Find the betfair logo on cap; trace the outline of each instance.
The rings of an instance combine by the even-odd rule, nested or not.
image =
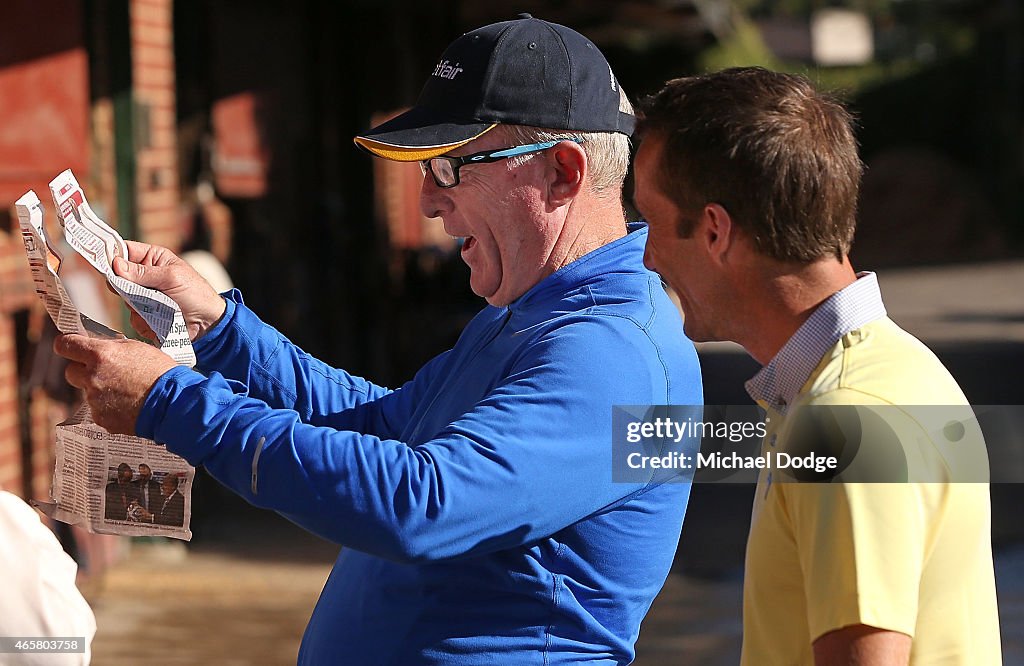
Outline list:
[[[460,73],[464,71],[460,66],[458,62],[453,65],[449,64],[449,60],[443,60],[438,63],[431,76],[452,80]]]

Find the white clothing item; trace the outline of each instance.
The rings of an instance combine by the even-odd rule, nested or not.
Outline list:
[[[91,642],[96,630],[94,613],[75,585],[77,564],[63,549],[54,534],[41,521],[38,513],[16,495],[0,490],[0,636],[44,638],[65,637],[84,637],[84,653],[0,653],[0,664],[22,666],[77,666],[89,664],[91,656]]]
[[[225,268],[215,256],[209,252],[202,250],[192,250],[182,254],[180,258],[191,266],[219,293],[230,291],[234,286]]]

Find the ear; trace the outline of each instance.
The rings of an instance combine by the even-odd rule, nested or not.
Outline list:
[[[703,207],[697,233],[705,244],[709,257],[715,262],[721,265],[725,263],[730,250],[736,244],[738,230],[726,209],[717,203],[709,203]]]
[[[580,145],[571,141],[562,141],[547,151],[547,168],[545,173],[548,190],[548,203],[554,209],[568,204],[579,195],[589,169],[586,154]]]

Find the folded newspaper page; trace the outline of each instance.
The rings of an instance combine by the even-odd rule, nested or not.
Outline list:
[[[41,511],[65,523],[78,524],[90,532],[135,535],[161,535],[189,540],[193,467],[158,443],[137,437],[111,434],[93,422],[86,406],[56,428],[56,460],[51,503],[33,502]],[[111,263],[116,256],[127,257],[127,248],[121,236],[94,214],[70,169],[51,182],[50,187],[69,245],[92,265],[157,334],[162,350],[181,364],[195,365],[195,357],[179,307],[163,293],[131,283],[113,273]],[[80,312],[60,280],[61,255],[46,235],[41,204],[34,191],[29,191],[15,203],[35,289],[61,333],[78,333],[101,338],[125,337]]]
[[[34,191],[29,191],[15,203],[23,240],[30,267],[35,290],[43,301],[48,313],[61,333],[75,333],[105,337],[120,337],[119,333],[79,312],[58,277],[62,256],[48,241],[43,225],[43,210],[40,202]]]
[[[161,292],[138,285],[115,274],[111,263],[117,255],[127,259],[128,250],[121,236],[98,217],[92,210],[70,168],[57,176],[49,185],[68,243],[98,271],[105,276],[112,288],[138,313],[144,318],[159,340],[162,350],[180,364],[194,366],[196,361],[182,314],[174,301]]]

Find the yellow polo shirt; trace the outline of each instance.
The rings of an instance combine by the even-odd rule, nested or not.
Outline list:
[[[991,547],[988,483],[785,483],[762,469],[755,498],[745,566],[742,664],[752,666],[813,664],[812,643],[822,635],[849,625],[863,624],[912,636],[911,664],[985,666],[1002,663]],[[822,359],[784,414],[765,404],[770,421],[763,450],[784,450],[797,412],[807,405],[883,405],[898,436],[899,458],[910,461],[902,478],[955,479],[956,467],[934,427],[901,405],[968,405],[957,383],[930,350],[884,316],[845,334]],[[969,434],[961,454],[988,469],[980,431]],[[921,459],[921,450],[930,451],[931,461]]]

